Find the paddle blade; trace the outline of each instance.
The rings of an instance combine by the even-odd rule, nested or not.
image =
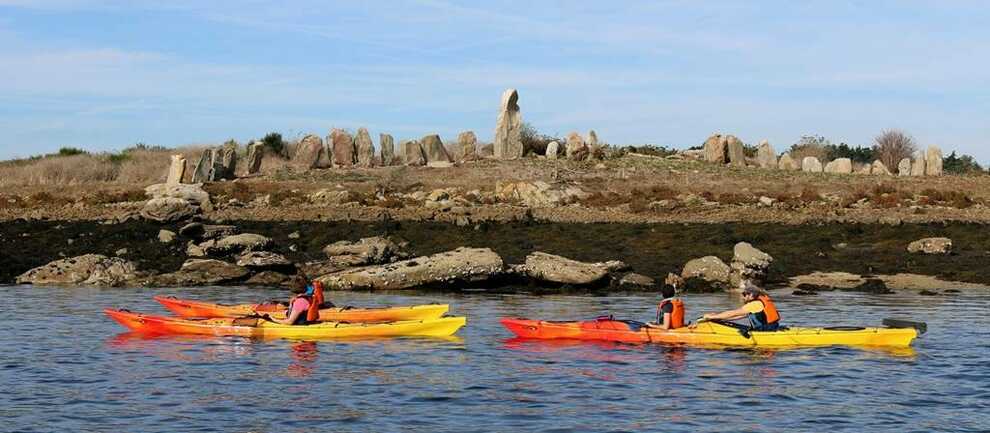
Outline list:
[[[885,318],[882,322],[883,325],[890,328],[913,328],[917,330],[919,335],[923,334],[927,332],[927,324],[924,322],[919,322],[900,319],[889,318]]]

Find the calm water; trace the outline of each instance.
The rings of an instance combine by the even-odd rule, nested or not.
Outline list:
[[[586,318],[609,312],[628,318],[649,320],[655,299],[639,295],[606,297],[561,296],[334,293],[334,302],[361,305],[450,302],[454,313],[469,316],[469,323],[454,340],[406,339],[315,343],[218,338],[142,338],[127,334],[99,311],[108,305],[158,313],[165,311],[149,298],[158,293],[228,302],[268,299],[276,292],[253,289],[49,289],[6,286],[0,343],[0,431],[129,432],[282,432],[661,431],[990,431],[990,292],[969,292],[950,297],[883,296],[831,293],[816,297],[796,297],[778,293],[778,305],[789,324],[875,324],[889,316],[927,320],[931,329],[909,350],[892,351],[831,348],[777,351],[722,350],[644,345],[552,343],[512,340],[496,320],[505,315],[553,319]],[[736,305],[728,295],[690,296],[689,315]]]

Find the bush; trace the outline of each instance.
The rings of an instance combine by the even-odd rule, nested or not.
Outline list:
[[[58,150],[57,156],[68,156],[81,155],[88,154],[88,152],[84,150],[78,148],[72,147],[63,147]]]
[[[954,150],[950,155],[943,160],[943,169],[946,173],[959,174],[967,174],[982,173],[984,170],[975,160],[972,156],[968,155],[957,156]]]
[[[557,150],[563,151],[566,144],[566,139],[540,133],[528,122],[524,122],[521,127],[520,136],[524,151],[524,154],[533,153],[540,155],[545,155],[548,144],[552,141],[557,141],[559,146]]]
[[[872,148],[859,146],[852,147],[845,143],[837,145],[827,144],[824,148],[827,160],[834,160],[840,158],[848,158],[852,161],[864,164],[871,164],[876,158]]]
[[[884,164],[887,168],[896,168],[901,160],[905,158],[910,158],[917,149],[913,138],[902,131],[898,130],[884,130],[880,135],[875,138],[875,144],[873,148],[874,156]]]
[[[271,132],[262,138],[262,143],[269,153],[277,155],[285,156],[285,142],[283,139],[281,134],[276,132]]]

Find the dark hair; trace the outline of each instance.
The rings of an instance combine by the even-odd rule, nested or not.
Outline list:
[[[292,281],[291,286],[291,292],[294,294],[302,294],[306,292],[308,285],[306,279],[300,276],[296,276]]]
[[[661,295],[663,299],[674,297],[676,293],[675,287],[667,284],[662,284],[660,290]]]

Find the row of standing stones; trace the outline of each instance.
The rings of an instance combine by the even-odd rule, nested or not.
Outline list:
[[[817,157],[805,157],[799,162],[793,159],[789,153],[782,154],[779,158],[767,140],[761,141],[757,148],[756,158],[745,157],[743,142],[735,136],[716,133],[708,138],[697,156],[708,162],[741,167],[753,166],[768,169],[790,170],[817,173],[880,175],[890,175],[894,174],[879,159],[854,171],[852,161],[848,158],[839,158],[823,164]],[[903,158],[897,165],[897,176],[942,176],[943,154],[939,147],[932,145],[924,151],[917,152],[913,158]]]

